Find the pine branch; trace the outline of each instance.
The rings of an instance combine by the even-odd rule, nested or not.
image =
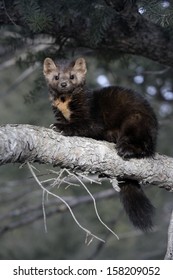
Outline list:
[[[84,1],[85,5],[81,5],[82,1],[80,1],[78,6],[74,0],[70,0],[67,4],[65,1],[52,1],[49,4],[45,1],[32,1],[32,9],[36,11],[33,14],[29,8],[30,2],[26,1],[26,12],[25,5],[22,9],[22,16],[20,13],[22,2],[17,0],[18,6],[12,9],[13,5],[6,6],[7,13],[0,9],[0,24],[3,26],[9,24],[14,28],[13,22],[22,28],[21,34],[25,33],[25,37],[32,38],[40,33],[49,35],[56,40],[57,46],[61,45],[63,39],[66,43],[62,46],[64,51],[73,50],[82,47],[98,51],[111,51],[115,53],[123,53],[136,55],[140,55],[169,66],[173,66],[173,38],[171,29],[165,28],[160,25],[155,23],[144,15],[139,13],[136,0],[108,0]],[[46,6],[48,11],[45,11],[45,4]],[[57,51],[52,47],[54,53]],[[11,1],[14,3],[17,1]]]

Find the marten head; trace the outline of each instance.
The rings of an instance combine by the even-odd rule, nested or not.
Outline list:
[[[87,73],[86,63],[84,58],[79,58],[67,64],[68,63],[55,63],[51,58],[47,58],[44,60],[43,71],[44,75],[47,82],[50,87],[56,91],[58,95],[72,93],[75,88],[84,85],[85,81],[86,71]]]

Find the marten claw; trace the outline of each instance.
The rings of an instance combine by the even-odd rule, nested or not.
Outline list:
[[[53,130],[57,132],[62,133],[62,131],[61,131],[57,128],[56,124],[51,124],[49,127]]]
[[[124,159],[127,160],[133,158],[143,158],[148,155],[147,154],[146,152],[136,147],[133,147],[133,146],[129,144],[130,145],[126,144],[120,144],[116,147],[118,155]]]
[[[124,159],[127,160],[131,158],[136,158],[141,157],[136,151],[134,147],[132,145],[125,143],[121,143],[117,144],[117,147],[116,147],[118,155]]]
[[[57,132],[62,135],[64,135],[64,132],[63,131],[58,129],[56,125],[57,124],[51,124],[49,127],[53,130]]]
[[[57,128],[55,124],[50,124],[49,128],[51,128],[53,130],[57,131]]]
[[[117,152],[119,156],[126,160],[131,159],[129,158],[134,158],[135,156],[133,152],[127,151],[123,151],[119,150],[121,151],[118,150]]]

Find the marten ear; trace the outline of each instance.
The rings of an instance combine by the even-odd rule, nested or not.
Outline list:
[[[43,72],[45,76],[46,76],[52,72],[53,71],[57,69],[57,67],[54,62],[51,58],[46,58],[44,61],[43,68]]]
[[[78,58],[75,62],[74,66],[73,67],[74,71],[76,72],[80,72],[84,75],[85,75],[87,71],[86,62],[84,58]]]

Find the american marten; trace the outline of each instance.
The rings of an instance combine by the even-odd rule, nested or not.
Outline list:
[[[155,150],[158,126],[156,117],[149,103],[140,95],[132,90],[117,86],[110,86],[95,90],[88,90],[85,85],[86,76],[87,70],[86,63],[84,58],[79,58],[73,61],[65,63],[56,63],[49,57],[44,60],[43,72],[49,89],[49,95],[56,120],[55,126],[58,131],[62,131],[64,135],[71,136],[79,136],[90,137],[99,140],[104,140],[116,143],[116,149],[119,156],[126,160],[133,158],[153,157]],[[119,183],[120,189],[120,197],[126,211],[133,225],[144,231],[150,230],[153,224],[152,219],[154,208],[151,203],[142,190],[138,181],[124,178],[123,182]]]

